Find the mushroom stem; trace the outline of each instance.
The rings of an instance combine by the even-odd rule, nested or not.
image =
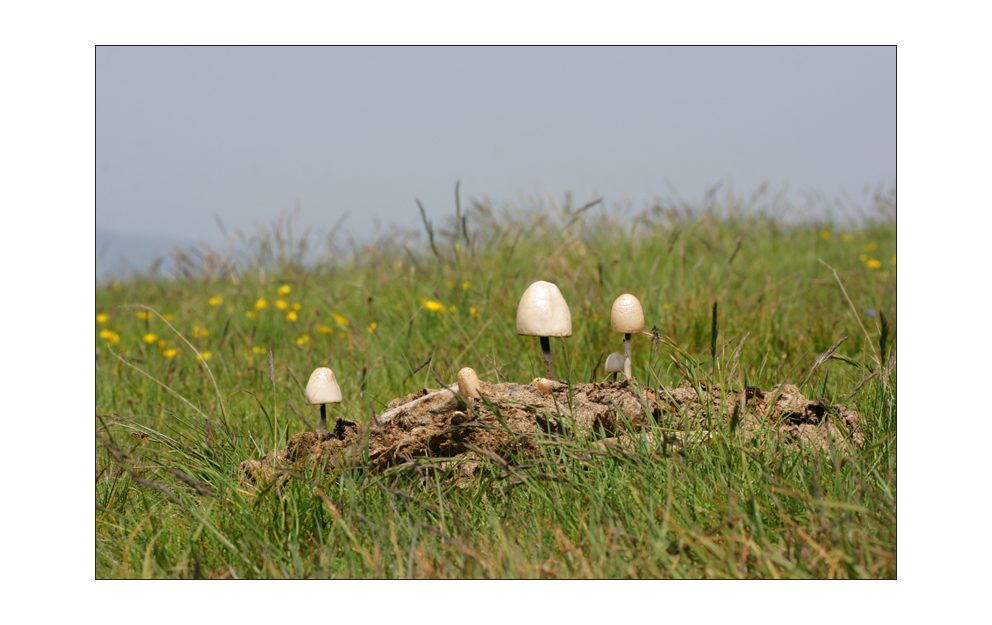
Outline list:
[[[327,429],[326,410],[325,404],[320,404],[320,414],[321,418],[320,427],[321,429],[326,430]]]
[[[555,375],[552,361],[549,337],[541,336],[540,339],[542,350],[543,359],[546,375],[547,378],[553,381],[557,381]]]
[[[631,333],[625,333],[624,345],[625,347],[625,354],[624,373],[625,377],[629,379],[631,376],[632,355],[631,338]]]

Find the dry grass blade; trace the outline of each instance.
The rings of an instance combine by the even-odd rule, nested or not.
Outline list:
[[[669,354],[670,357],[680,372],[684,379],[691,381],[691,377],[689,373],[683,365],[673,356]]]
[[[845,401],[850,400],[867,382],[876,377],[880,373],[880,369],[877,369],[871,373],[863,378],[856,384],[854,388],[850,393],[845,396]]]
[[[742,338],[739,343],[739,344],[732,357],[729,369],[728,370],[728,374],[731,373],[737,369],[744,345],[749,336],[750,332],[748,331]]]
[[[856,309],[836,271],[833,267],[824,262],[823,260],[818,258],[819,262],[831,270],[841,289],[844,296],[865,336],[866,344],[870,347],[875,358],[878,363],[881,364],[879,357],[875,350],[874,346],[868,333],[864,326]]]
[[[817,357],[803,382],[804,385],[806,381],[808,381],[817,368],[830,359],[838,347],[850,337],[846,335],[838,339],[838,340],[824,352]]]

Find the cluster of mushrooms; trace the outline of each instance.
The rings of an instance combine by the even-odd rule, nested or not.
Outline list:
[[[572,335],[570,310],[556,284],[544,281],[538,281],[531,284],[524,293],[518,305],[516,324],[518,335],[540,337],[546,378],[537,378],[531,383],[546,395],[550,390],[552,381],[556,381],[550,346],[550,337],[567,337]],[[614,352],[607,357],[605,367],[606,373],[612,373],[614,381],[618,373],[623,373],[626,380],[632,377],[631,338],[633,334],[642,333],[644,326],[644,317],[641,305],[637,298],[630,294],[623,294],[616,299],[611,309],[611,325],[613,332],[624,334],[624,353]],[[305,397],[308,405],[320,405],[320,429],[327,430],[326,407],[327,403],[340,403],[342,399],[341,391],[333,371],[326,367],[318,367],[311,375],[305,390]],[[458,372],[458,394],[466,399],[479,397],[479,381],[476,373],[471,367],[465,367]]]

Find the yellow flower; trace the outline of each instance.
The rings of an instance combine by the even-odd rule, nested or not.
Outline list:
[[[895,265],[896,263],[896,255],[894,255],[891,260],[892,264]]]
[[[343,339],[346,338],[347,335],[343,332],[340,332],[339,335],[339,337]]]
[[[158,343],[158,345],[160,349],[164,349],[166,345],[166,340],[164,339],[160,339]]]
[[[261,298],[256,301],[255,305],[255,309],[257,310],[261,310],[265,309],[268,305],[269,303],[266,299],[262,298]]]
[[[173,319],[173,315],[171,314],[165,314],[164,313],[163,318],[166,321],[170,321]]]
[[[210,360],[211,356],[212,356],[211,352],[207,351],[201,353],[197,355],[198,360],[206,361]]]
[[[200,328],[198,325],[194,327],[193,335],[198,338],[202,338],[207,336],[209,334],[208,330],[204,328]]]
[[[143,341],[150,344],[157,342],[158,336],[152,333],[148,333],[142,337]]]
[[[251,351],[255,354],[266,354],[267,350],[265,348],[257,346],[253,346]]]
[[[303,336],[299,337],[296,341],[298,345],[302,346],[309,342],[311,338],[307,335]]]
[[[151,313],[146,311],[139,311],[136,316],[140,319],[150,319],[151,315]]]
[[[433,312],[445,312],[444,306],[438,302],[430,300],[427,300],[423,302],[424,307]]]
[[[167,358],[171,358],[175,357],[178,353],[178,349],[173,348],[162,351],[162,355]]]
[[[250,310],[245,313],[247,317],[253,320],[257,320],[258,316],[257,312]]]
[[[116,344],[120,339],[118,334],[110,330],[102,330],[100,333],[100,337],[108,341],[112,344]]]
[[[850,233],[845,233],[841,235],[841,239],[843,242],[847,242],[852,241],[853,237]]]
[[[470,306],[470,314],[477,317],[481,316],[480,314],[474,306]]]
[[[868,256],[867,255],[862,253],[862,254],[859,255],[859,258],[862,262],[866,262],[868,260]]]
[[[288,308],[288,303],[280,299],[274,302],[275,306],[281,310],[284,310]]]
[[[109,320],[109,315],[104,313],[101,313],[96,316],[96,319],[97,323],[104,324]]]
[[[453,313],[457,311],[456,306],[452,305],[449,307],[449,311]]]
[[[876,250],[878,246],[877,242],[872,241],[872,242],[863,247],[866,252],[870,252]]]
[[[350,326],[350,322],[345,318],[337,312],[333,312],[332,315],[335,321],[340,325],[344,327]]]
[[[293,303],[295,304],[292,304],[292,309],[296,311],[302,310],[301,309],[301,304],[297,303]]]
[[[869,269],[877,269],[881,267],[881,262],[876,259],[872,258],[866,262]]]
[[[468,281],[466,281],[462,283],[462,289],[464,290],[468,290],[470,287],[471,289],[471,283]]]
[[[325,325],[318,325],[318,332],[322,333],[323,334],[331,334],[333,333],[333,329]]]
[[[665,309],[669,309],[670,307],[670,305],[668,304],[663,304],[662,308]]]
[[[278,288],[277,292],[280,297],[284,297],[288,295],[291,291],[291,287],[284,284]]]
[[[286,316],[286,320],[292,322],[296,322],[298,319],[297,313],[294,311],[290,311]]]
[[[376,322],[372,322],[368,327],[368,332],[370,333],[374,333],[374,332],[377,327],[377,323]]]
[[[821,230],[820,235],[823,239],[828,240],[831,238],[831,233],[827,230]]]
[[[208,300],[208,304],[211,306],[215,306],[220,304],[223,302],[223,298],[219,296],[214,296],[216,297],[212,297]]]

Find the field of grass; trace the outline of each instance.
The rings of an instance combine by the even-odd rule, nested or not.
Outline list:
[[[294,237],[286,220],[253,237],[238,236],[243,252],[188,251],[174,257],[176,279],[127,278],[96,287],[96,578],[894,578],[896,574],[896,239],[894,198],[880,198],[876,217],[856,226],[830,222],[787,224],[730,201],[695,210],[660,205],[626,218],[602,206],[496,207],[475,202],[418,234],[398,233],[341,254],[330,241]],[[454,381],[458,369],[471,365],[484,380],[526,383],[543,374],[538,341],[515,334],[516,301],[534,280],[556,282],[572,310],[573,336],[553,344],[558,377],[574,382],[602,381],[604,355],[621,349],[622,336],[610,332],[610,306],[622,292],[635,293],[662,341],[634,337],[634,375],[652,386],[676,387],[685,376],[732,388],[797,383],[805,396],[846,404],[861,413],[864,447],[796,450],[732,430],[674,451],[637,435],[638,445],[590,454],[592,439],[546,435],[541,438],[542,458],[489,460],[468,488],[457,488],[431,458],[417,458],[382,472],[361,461],[324,471],[286,466],[280,480],[252,486],[238,472],[239,463],[279,447],[316,418],[301,392],[312,369],[329,365],[337,375],[345,399],[328,414],[365,424],[393,398]],[[816,360],[842,337],[848,337],[825,362]],[[300,261],[309,254],[321,257],[316,265]]]

